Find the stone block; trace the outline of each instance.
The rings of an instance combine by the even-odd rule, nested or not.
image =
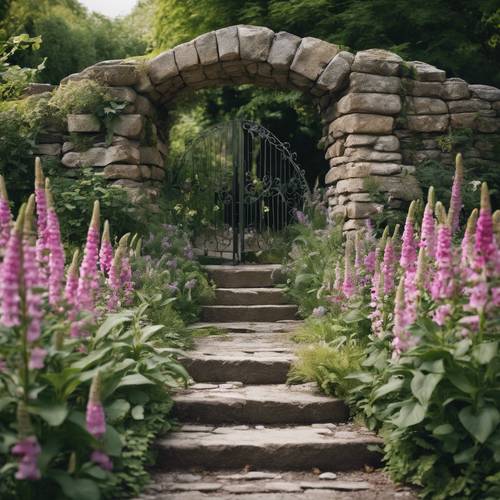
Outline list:
[[[346,147],[369,146],[374,145],[380,137],[385,137],[383,136],[372,135],[364,134],[352,134],[347,137],[345,144]]]
[[[393,94],[363,93],[354,93],[350,92],[340,99],[337,104],[337,112],[341,114],[356,113],[370,113],[386,115],[391,115],[398,114],[401,110],[401,100],[399,95]]]
[[[157,147],[145,147],[140,146],[140,163],[143,164],[154,165],[162,167],[164,163],[160,152]]]
[[[203,70],[207,78],[215,80],[225,78],[227,78],[227,76],[224,71],[223,72],[222,66],[220,63],[216,63],[204,67]]]
[[[259,61],[263,62],[267,60],[272,42],[274,37],[274,32],[268,28],[264,27],[241,25],[238,28],[238,32],[240,51],[240,56],[242,60]]]
[[[407,95],[419,97],[432,97],[441,98],[443,84],[439,82],[424,82],[408,79],[402,79],[402,83],[405,91]]]
[[[194,42],[198,55],[201,65],[208,65],[216,63],[219,61],[219,57],[217,48],[217,44],[216,35],[214,31],[207,33],[200,36],[195,39]]]
[[[174,50],[169,50],[157,56],[150,61],[148,65],[148,72],[152,82],[156,85],[164,81],[175,77],[179,72],[175,62],[174,54]]]
[[[448,112],[448,108],[446,104],[443,100],[434,98],[422,97],[408,97],[406,100],[408,107],[407,111],[411,114],[424,114],[428,115],[439,114],[445,114]]]
[[[467,82],[459,78],[451,78],[444,81],[442,88],[441,97],[446,100],[470,99],[470,93]]]
[[[403,61],[401,57],[394,53],[381,49],[369,49],[356,53],[352,67],[352,71],[364,73],[372,73],[381,75],[392,76],[398,75],[400,66]]]
[[[500,130],[500,120],[497,118],[483,117],[479,117],[477,125],[477,130],[483,133],[494,133]]]
[[[424,62],[418,61],[411,61],[407,63],[412,69],[415,75],[416,80],[423,82],[444,82],[446,78],[446,72],[437,68],[434,66]]]
[[[475,111],[471,113],[454,113],[450,114],[450,126],[453,128],[474,128],[477,123],[478,115]]]
[[[338,132],[352,134],[356,133],[361,134],[379,134],[384,135],[392,133],[394,122],[394,118],[389,116],[384,116],[373,114],[366,114],[354,113],[352,114],[342,116],[330,124],[329,129],[329,133],[334,133]]]
[[[373,148],[377,151],[398,151],[400,146],[399,139],[393,135],[387,136],[379,136]]]
[[[106,92],[113,100],[121,102],[134,103],[138,94],[130,87],[110,87],[106,89]]]
[[[279,32],[275,34],[268,56],[267,62],[272,65],[274,70],[281,71],[288,71],[302,38],[286,32]]]
[[[219,57],[220,61],[229,61],[236,60],[240,58],[239,46],[238,31],[237,27],[231,26],[232,27],[223,28],[215,31],[216,35],[218,48]]]
[[[413,175],[389,176],[377,176],[373,175],[366,178],[358,178],[339,180],[336,186],[336,191],[338,194],[345,193],[359,193],[366,192],[366,179],[369,179],[375,183],[380,191],[388,194],[390,197],[402,200],[409,201],[420,198],[422,194],[418,181]]]
[[[371,216],[375,215],[379,213],[383,210],[383,205],[376,203],[368,203],[356,202],[352,201],[347,203],[346,208],[346,216],[350,219],[354,219],[367,218]]]
[[[272,74],[272,67],[269,63],[259,62],[257,66],[257,74],[269,78],[271,78]]]
[[[141,165],[139,166],[141,173],[141,177],[144,179],[151,179],[151,167],[147,165]]]
[[[138,138],[142,131],[144,123],[144,117],[139,114],[132,114],[128,115],[122,115],[117,118],[114,124],[114,133],[118,135],[130,138]]]
[[[153,107],[150,102],[147,98],[140,95],[138,95],[135,102],[136,110],[137,113],[146,116],[151,117],[155,115],[155,112]]]
[[[399,174],[404,171],[402,165],[395,163],[376,163],[359,161],[361,162],[351,162],[341,165],[333,167],[329,170],[325,178],[325,184],[331,184],[343,179],[360,178],[365,178],[374,175],[386,176]]]
[[[143,93],[148,93],[154,90],[154,87],[151,81],[151,80],[146,72],[142,71],[138,71],[138,76],[137,81],[135,85],[135,88],[138,92]]]
[[[174,48],[174,56],[177,67],[179,72],[190,70],[197,67],[199,64],[198,54],[196,50],[195,43],[191,41],[179,45]]]
[[[104,168],[104,177],[110,180],[123,179],[140,180],[142,177],[141,171],[138,165],[126,164],[110,164]]]
[[[344,86],[348,78],[354,57],[351,53],[343,51],[337,54],[328,64],[325,69],[321,74],[316,84],[318,88],[331,92],[335,92]]]
[[[119,144],[119,145],[107,147],[95,147],[83,152],[69,152],[64,155],[62,159],[62,164],[67,167],[71,168],[88,167],[103,167],[113,163],[122,163],[137,164],[140,158],[139,149],[128,144]]]
[[[310,80],[316,80],[326,67],[331,60],[339,53],[339,46],[311,37],[305,37],[302,40],[296,52],[292,63],[290,69]]]
[[[164,169],[153,166],[152,168],[151,166],[151,178],[154,180],[163,180],[165,177],[165,173]]]
[[[466,100],[457,100],[448,102],[448,108],[450,113],[461,113],[478,112],[481,108],[479,103],[482,102],[478,99],[468,99]]]
[[[367,223],[369,219],[350,219],[343,223],[343,230],[346,231],[355,231],[363,229],[366,229],[367,225]]]
[[[344,154],[351,161],[371,161],[390,162],[401,161],[402,158],[400,153],[394,152],[390,152],[378,151],[367,148],[360,147],[362,148],[346,148]]]
[[[487,85],[475,84],[473,85],[469,85],[469,88],[472,92],[473,96],[483,99],[487,101],[496,101],[500,100],[500,89]]]
[[[193,68],[193,69],[181,72],[181,76],[184,81],[188,86],[192,84],[203,82],[207,79],[201,67]]]
[[[89,114],[70,114],[67,116],[68,126],[68,131],[71,133],[84,133],[97,132],[101,130],[101,125],[99,119],[95,115]]]
[[[350,78],[349,91],[354,92],[372,92],[381,93],[398,94],[401,89],[401,79],[393,76],[385,76],[356,72],[350,72]]]
[[[407,128],[414,131],[419,132],[445,132],[449,124],[449,115],[407,115]]]
[[[138,79],[138,72],[135,65],[127,64],[118,64],[114,65],[105,65],[101,66],[97,65],[92,66],[84,70],[81,74],[82,75],[87,78],[93,79],[104,85],[113,86],[131,86],[135,85]]]
[[[312,87],[313,83],[313,81],[307,78],[300,74],[291,71],[289,75],[289,80],[291,84],[300,90],[308,89]]]

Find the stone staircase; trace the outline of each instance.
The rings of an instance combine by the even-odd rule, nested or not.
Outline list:
[[[348,410],[343,401],[319,394],[314,384],[286,386],[287,373],[294,358],[293,330],[302,322],[295,320],[296,308],[287,304],[282,291],[273,287],[279,273],[279,266],[207,266],[208,272],[217,285],[217,304],[204,307],[203,316],[205,321],[194,328],[216,327],[223,331],[217,335],[199,336],[194,350],[182,361],[196,383],[175,395],[175,411],[180,424],[179,428],[157,443],[158,453],[153,493],[143,498],[201,499],[208,498],[242,498],[235,493],[256,493],[247,498],[292,499],[320,498],[315,493],[329,491],[330,495],[321,498],[376,498],[356,496],[353,490],[375,490],[382,474],[374,471],[366,481],[365,467],[372,469],[380,464],[380,454],[370,445],[380,445],[380,439],[365,429],[348,422]],[[319,471],[329,471],[323,479],[334,479],[337,474],[352,481],[321,481],[318,477]],[[336,497],[336,487],[349,491],[348,497]],[[266,482],[273,478],[289,477],[288,481]],[[244,473],[228,475],[228,470],[243,469]],[[391,495],[377,498],[397,498]]]
[[[270,322],[295,319],[297,312],[297,307],[286,303],[286,299],[282,290],[273,286],[279,278],[280,265],[244,265],[242,266],[206,266],[207,271],[216,284],[215,296],[216,294],[215,304],[203,306],[202,313],[202,320],[208,322]]]

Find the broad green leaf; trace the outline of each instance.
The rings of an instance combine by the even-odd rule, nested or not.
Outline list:
[[[478,446],[474,446],[455,454],[453,458],[455,463],[460,464],[470,463],[474,458],[478,450]]]
[[[4,397],[0,398],[0,413],[5,408],[16,401],[16,399],[11,397],[5,396],[7,397]]]
[[[129,386],[152,385],[155,383],[138,372],[133,374],[127,375],[121,379],[117,386],[117,388]]]
[[[433,429],[433,434],[437,436],[441,436],[450,434],[454,432],[454,429],[452,425],[448,424],[442,424]]]
[[[387,383],[377,389],[374,393],[374,399],[377,399],[388,394],[392,392],[398,391],[402,388],[404,384],[404,379],[397,377],[391,377]]]
[[[435,388],[442,378],[441,374],[430,373],[426,375],[419,371],[415,373],[415,374],[411,382],[411,389],[413,394],[418,401],[424,406],[428,404],[431,398],[433,392]]]
[[[127,400],[123,399],[118,399],[112,402],[109,406],[106,406],[105,411],[108,419],[112,422],[124,418],[130,409],[131,405]]]
[[[104,449],[106,453],[112,456],[120,456],[123,446],[123,442],[121,436],[113,426],[107,424],[106,432],[103,438]]]
[[[58,426],[62,424],[66,418],[68,414],[68,408],[66,403],[54,403],[46,404],[40,401],[40,404],[36,406],[29,406],[29,412],[39,415],[42,418],[51,426]]]
[[[133,407],[131,413],[132,417],[136,420],[143,420],[144,418],[144,408],[142,405],[138,405]]]
[[[474,347],[472,355],[480,364],[487,364],[497,355],[498,349],[498,342],[484,342]]]
[[[89,479],[84,479],[74,478],[67,473],[59,470],[53,472],[51,475],[60,486],[64,494],[68,499],[75,500],[99,500],[101,497],[99,489],[96,483]]]
[[[424,420],[426,413],[427,408],[418,402],[414,400],[407,400],[401,408],[399,413],[397,417],[392,420],[393,424],[399,427],[404,428],[412,426],[417,424]]]
[[[421,371],[424,371],[434,373],[445,373],[445,369],[443,360],[441,359],[437,359],[439,360],[429,361],[424,361],[419,367]]]
[[[500,422],[500,413],[498,409],[492,406],[483,406],[476,415],[473,410],[472,406],[466,406],[458,414],[460,421],[467,431],[480,443],[484,443],[495,429]]]
[[[99,361],[104,357],[111,351],[112,347],[110,346],[105,348],[96,350],[87,355],[78,361],[72,364],[72,367],[82,370],[85,370],[93,364]]]
[[[447,370],[446,376],[452,384],[463,392],[472,395],[476,393],[478,388],[474,385],[464,372],[458,369],[453,370]]]
[[[129,311],[123,311],[116,314],[110,314],[101,326],[100,326],[95,335],[96,339],[100,339],[104,337],[114,328],[130,320],[133,314]]]
[[[163,326],[165,325],[149,325],[141,329],[141,340],[142,342],[146,342],[156,333],[166,327]]]

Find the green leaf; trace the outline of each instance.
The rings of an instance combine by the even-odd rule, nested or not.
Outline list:
[[[89,479],[82,479],[74,478],[66,472],[60,471],[54,471],[51,475],[60,486],[65,496],[72,500],[99,500],[101,497],[99,489],[96,483]]]
[[[154,382],[147,378],[141,374],[137,373],[128,375],[122,378],[120,382],[118,383],[117,388],[122,387],[132,386],[147,385],[154,385]]]
[[[412,393],[419,402],[423,405],[428,405],[433,392],[435,388],[442,378],[441,374],[430,373],[426,375],[419,371],[415,373],[415,374],[411,382],[411,387]]]
[[[110,346],[105,348],[96,350],[87,355],[78,361],[72,364],[72,368],[77,368],[81,370],[85,370],[93,364],[99,361],[111,351],[112,347]]]
[[[29,412],[38,415],[46,421],[49,425],[54,426],[58,426],[62,424],[66,418],[68,414],[68,408],[66,403],[50,403],[50,404],[41,402],[39,406],[29,406]]]
[[[487,364],[497,355],[498,349],[498,342],[484,342],[473,348],[472,356],[481,364]]]
[[[476,386],[473,384],[464,372],[458,369],[448,370],[446,374],[449,381],[456,387],[462,391],[472,396],[477,390]]]
[[[438,426],[433,429],[433,434],[437,436],[441,436],[450,434],[454,432],[454,429],[452,425],[448,424],[443,424]]]
[[[474,458],[478,450],[477,446],[473,446],[454,455],[453,459],[456,464],[463,464],[470,463]]]
[[[143,420],[144,418],[144,408],[142,405],[138,405],[134,407],[133,406],[131,413],[132,417],[136,420]]]
[[[123,446],[123,442],[121,436],[115,428],[111,425],[107,425],[106,432],[103,438],[103,442],[104,448],[107,454],[111,456],[120,456]]]
[[[105,408],[106,413],[107,417],[110,421],[120,420],[124,418],[130,409],[131,406],[129,402],[124,399],[117,399],[111,404]]]
[[[425,418],[426,414],[427,407],[422,405],[418,402],[414,400],[407,400],[401,408],[399,413],[397,417],[392,420],[393,424],[400,428],[404,428],[412,426],[417,424],[421,422]]]
[[[100,339],[104,337],[114,328],[130,320],[133,314],[129,311],[123,311],[116,314],[110,314],[104,322],[98,329],[95,335],[96,339]]]
[[[377,389],[374,393],[374,399],[377,399],[388,394],[392,392],[399,391],[403,387],[404,383],[404,379],[397,377],[391,377],[388,382]]]
[[[433,373],[445,373],[445,369],[443,360],[441,359],[437,359],[439,360],[429,361],[425,361],[419,366],[420,370]]]
[[[496,428],[500,421],[500,412],[493,406],[483,406],[476,415],[474,412],[472,406],[468,406],[461,409],[458,415],[460,421],[467,431],[480,443],[484,443]]]
[[[164,325],[149,325],[141,329],[141,340],[142,342],[146,342],[156,333],[164,328]]]

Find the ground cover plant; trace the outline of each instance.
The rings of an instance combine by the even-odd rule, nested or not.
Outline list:
[[[419,485],[424,498],[498,498],[500,491],[500,352],[500,213],[492,211],[487,184],[483,183],[480,190],[480,207],[469,214],[465,229],[459,227],[462,204],[463,163],[458,154],[448,211],[435,197],[431,186],[425,208],[418,202],[411,203],[400,238],[397,227],[392,235],[386,230],[379,238],[368,228],[347,239],[341,251],[338,245],[323,257],[329,264],[318,279],[309,282],[311,300],[306,311],[314,307],[297,339],[314,344],[299,351],[299,360],[291,372],[291,380],[316,380],[325,392],[348,397],[353,412],[384,437],[384,458],[387,469],[395,479]],[[292,256],[289,284],[293,295],[302,284],[297,271],[308,267],[309,254],[296,249]],[[323,239],[311,232],[309,240]],[[320,245],[319,241],[307,241],[308,246]]]
[[[153,257],[146,255],[149,243],[142,248],[140,238],[124,234],[116,244],[107,220],[101,229],[99,202],[95,203],[83,251],[75,250],[71,263],[66,262],[57,213],[48,179],[44,179],[41,164],[37,160],[35,192],[21,207],[15,221],[11,213],[4,179],[0,178],[0,400],[0,497],[34,499],[52,496],[79,499],[117,498],[137,494],[148,479],[144,465],[151,459],[150,446],[155,436],[171,427],[172,390],[187,383],[189,376],[177,360],[180,348],[188,343],[182,318],[193,320],[195,308],[190,303],[198,297],[198,287],[210,288],[189,254],[184,257],[190,264],[179,262],[176,278],[187,296],[179,297],[161,280],[151,285],[147,275],[138,280],[135,271]],[[161,314],[160,309],[179,300],[175,314]],[[169,228],[179,241],[188,241],[177,228]]]

